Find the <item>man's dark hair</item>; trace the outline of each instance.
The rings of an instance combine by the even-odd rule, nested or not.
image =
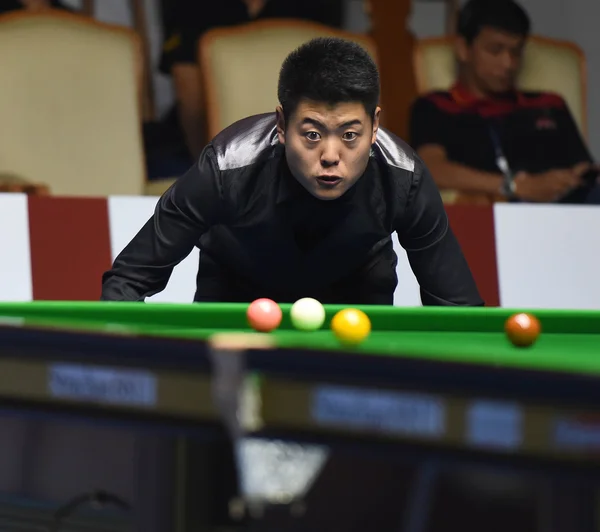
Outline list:
[[[380,96],[379,73],[375,63],[367,51],[355,42],[339,38],[324,37],[314,39],[304,44],[288,55],[281,68],[278,86],[278,98],[283,110],[286,121],[295,111],[300,101],[305,99],[334,105],[339,103],[352,102],[361,102],[367,113],[373,118]]]
[[[531,23],[527,12],[513,0],[470,0],[464,6],[459,13],[457,25],[457,33],[465,39],[468,44],[472,43],[484,27],[489,27],[526,38],[529,34]]]

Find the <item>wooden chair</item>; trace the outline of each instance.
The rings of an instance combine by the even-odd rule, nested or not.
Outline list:
[[[15,174],[28,181],[46,183],[53,194],[86,196],[135,195],[144,193],[145,177],[141,131],[141,94],[142,66],[140,41],[136,33],[128,29],[104,24],[83,16],[51,10],[40,13],[15,12],[0,16],[0,122],[4,132],[0,146],[0,173]]]
[[[199,57],[206,101],[208,135],[210,139],[224,128],[240,119],[251,115],[274,111],[278,103],[277,94],[277,82],[282,62],[289,53],[306,41],[319,36],[338,36],[353,40],[365,47],[376,60],[375,44],[368,36],[342,31],[319,24],[298,20],[272,19],[253,22],[237,26],[213,29],[205,33],[199,43]]]
[[[517,81],[518,88],[525,90],[537,90],[557,93],[565,99],[583,136],[587,138],[586,60],[583,52],[578,46],[571,42],[536,36],[530,36],[526,47],[521,71]],[[455,83],[457,75],[457,69],[454,50],[455,37],[448,36],[439,38],[424,39],[417,42],[414,51],[414,67],[418,93],[422,94],[434,90],[446,90]],[[442,191],[445,201],[451,203],[459,201],[464,202],[490,202],[480,197],[458,194],[454,191]]]

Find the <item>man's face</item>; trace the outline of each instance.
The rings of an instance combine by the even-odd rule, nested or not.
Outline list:
[[[486,95],[495,95],[507,92],[514,88],[515,80],[520,67],[525,41],[524,37],[508,33],[489,27],[484,27],[474,40],[470,46],[460,38],[458,45],[458,55],[465,68],[466,74],[479,90]]]
[[[286,124],[281,107],[277,109],[279,141],[285,145],[287,163],[293,175],[304,187],[307,191],[318,199],[331,200],[339,198],[355,184],[365,171],[369,159],[371,146],[375,142],[379,121],[380,108],[377,108],[374,120],[369,116],[361,103],[355,102],[330,105],[325,103],[302,100]]]

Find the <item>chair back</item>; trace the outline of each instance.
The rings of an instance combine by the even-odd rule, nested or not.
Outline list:
[[[104,24],[83,16],[52,10],[38,13],[16,12],[0,16],[0,126],[3,132],[0,147],[0,172],[14,174],[28,181],[47,184],[52,194],[74,196],[138,195],[143,193],[145,181],[141,119],[142,58],[140,41],[135,33],[128,29]]]
[[[334,36],[346,38],[360,43],[376,61],[375,43],[367,36],[344,31],[307,21],[286,19],[268,19],[230,27],[210,30],[204,34],[199,43],[199,55],[206,101],[208,137],[212,138],[223,129],[240,119],[257,114],[274,111],[278,103],[277,84],[281,66],[286,56],[297,47],[314,38],[322,36]]]

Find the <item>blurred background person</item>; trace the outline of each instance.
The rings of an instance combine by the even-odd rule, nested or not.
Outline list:
[[[205,113],[202,90],[202,75],[197,59],[198,40],[207,31],[214,28],[232,26],[262,19],[285,18],[308,20],[334,27],[342,27],[344,0],[304,0],[300,2],[285,0],[220,0],[212,2],[199,2],[195,0],[162,0],[161,5],[164,40],[159,65],[160,71],[172,77],[175,94],[175,104],[161,122],[147,125],[145,132],[150,178],[182,174],[197,158],[208,140],[205,136]]]
[[[448,91],[435,91],[418,98],[412,107],[409,141],[430,169],[440,189],[451,189],[463,192],[501,196],[509,200],[540,202],[600,203],[600,195],[596,179],[597,170],[565,100],[553,93],[519,91],[515,86],[530,28],[530,17],[519,4],[512,0],[470,0],[458,14],[456,54],[459,65],[459,81]]]

